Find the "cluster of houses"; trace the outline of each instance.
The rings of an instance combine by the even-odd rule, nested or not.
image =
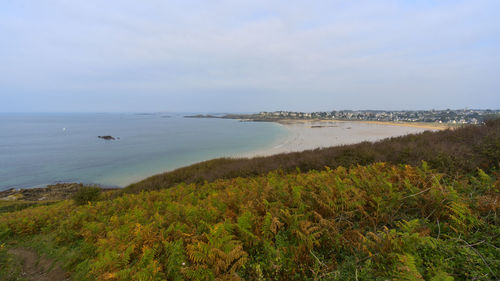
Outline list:
[[[457,110],[448,109],[444,110],[429,110],[407,111],[392,111],[370,110],[344,110],[336,111],[314,112],[309,113],[288,111],[261,112],[256,116],[261,119],[321,119],[344,120],[386,121],[389,122],[429,122],[459,124],[477,124],[481,123],[486,119],[495,116],[500,117],[500,110],[486,110],[464,109]]]

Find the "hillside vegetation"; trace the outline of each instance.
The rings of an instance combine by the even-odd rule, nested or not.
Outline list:
[[[500,175],[477,170],[473,175],[453,179],[433,170],[424,162],[418,167],[383,163],[317,171],[286,173],[278,171],[255,177],[229,179],[200,184],[180,184],[168,189],[124,195],[113,199],[104,195],[99,202],[90,202],[80,206],[68,200],[46,206],[34,207],[11,213],[3,213],[0,220],[0,266],[9,247],[30,247],[59,258],[75,280],[370,280],[497,280],[500,270],[500,233],[498,212],[500,205]]]
[[[91,187],[81,188],[70,200],[43,202],[5,202],[0,205],[0,280],[21,280],[22,265],[13,253],[34,250],[60,265],[71,274],[72,280],[434,280],[498,280],[500,276],[500,220],[498,214],[500,207],[500,119],[480,126],[473,126],[433,133],[429,132],[381,141],[252,159],[216,159],[152,177],[120,191],[103,192]]]
[[[340,166],[349,167],[353,165],[365,165],[378,162],[385,162],[395,164],[401,164],[420,165],[422,160],[427,161],[430,167],[451,176],[475,172],[478,167],[486,171],[497,169],[500,162],[500,119],[487,121],[485,125],[473,126],[467,126],[456,129],[436,132],[426,132],[419,134],[392,138],[373,143],[365,142],[359,144],[340,146],[272,156],[247,159],[220,158],[203,162],[154,176],[126,187],[124,192],[138,192],[142,190],[155,190],[170,187],[181,182],[190,183],[199,183],[224,178],[246,177],[265,174],[271,171],[280,169],[287,172],[293,172],[298,168],[303,171],[316,170],[321,170],[325,167],[335,168]]]

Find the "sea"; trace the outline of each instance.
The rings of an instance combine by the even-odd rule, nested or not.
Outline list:
[[[267,122],[242,122],[238,120],[213,118],[183,118],[190,113],[0,113],[0,191],[12,188],[29,188],[64,182],[76,182],[88,184],[95,184],[105,187],[122,187],[153,175],[205,160],[221,157],[232,157],[271,147],[289,134],[288,130],[279,124]],[[113,136],[117,140],[105,140],[97,137],[108,135]]]

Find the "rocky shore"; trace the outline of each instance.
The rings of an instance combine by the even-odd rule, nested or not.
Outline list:
[[[63,200],[71,198],[71,196],[79,190],[85,186],[79,183],[57,183],[59,184],[49,185],[46,187],[41,188],[19,189],[11,189],[3,191],[0,191],[0,200],[9,201],[16,201],[20,200],[27,201],[34,201],[57,200]],[[109,188],[104,190],[110,190]]]

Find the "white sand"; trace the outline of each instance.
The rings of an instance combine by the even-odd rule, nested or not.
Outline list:
[[[357,122],[314,121],[309,122],[286,122],[281,125],[289,130],[289,135],[285,138],[274,144],[268,148],[243,154],[235,157],[246,157],[267,156],[282,153],[302,151],[312,149],[341,145],[359,143],[365,141],[374,142],[386,138],[405,135],[415,133],[420,133],[427,130],[431,130],[435,131],[439,129],[415,127],[411,127],[380,124]]]

